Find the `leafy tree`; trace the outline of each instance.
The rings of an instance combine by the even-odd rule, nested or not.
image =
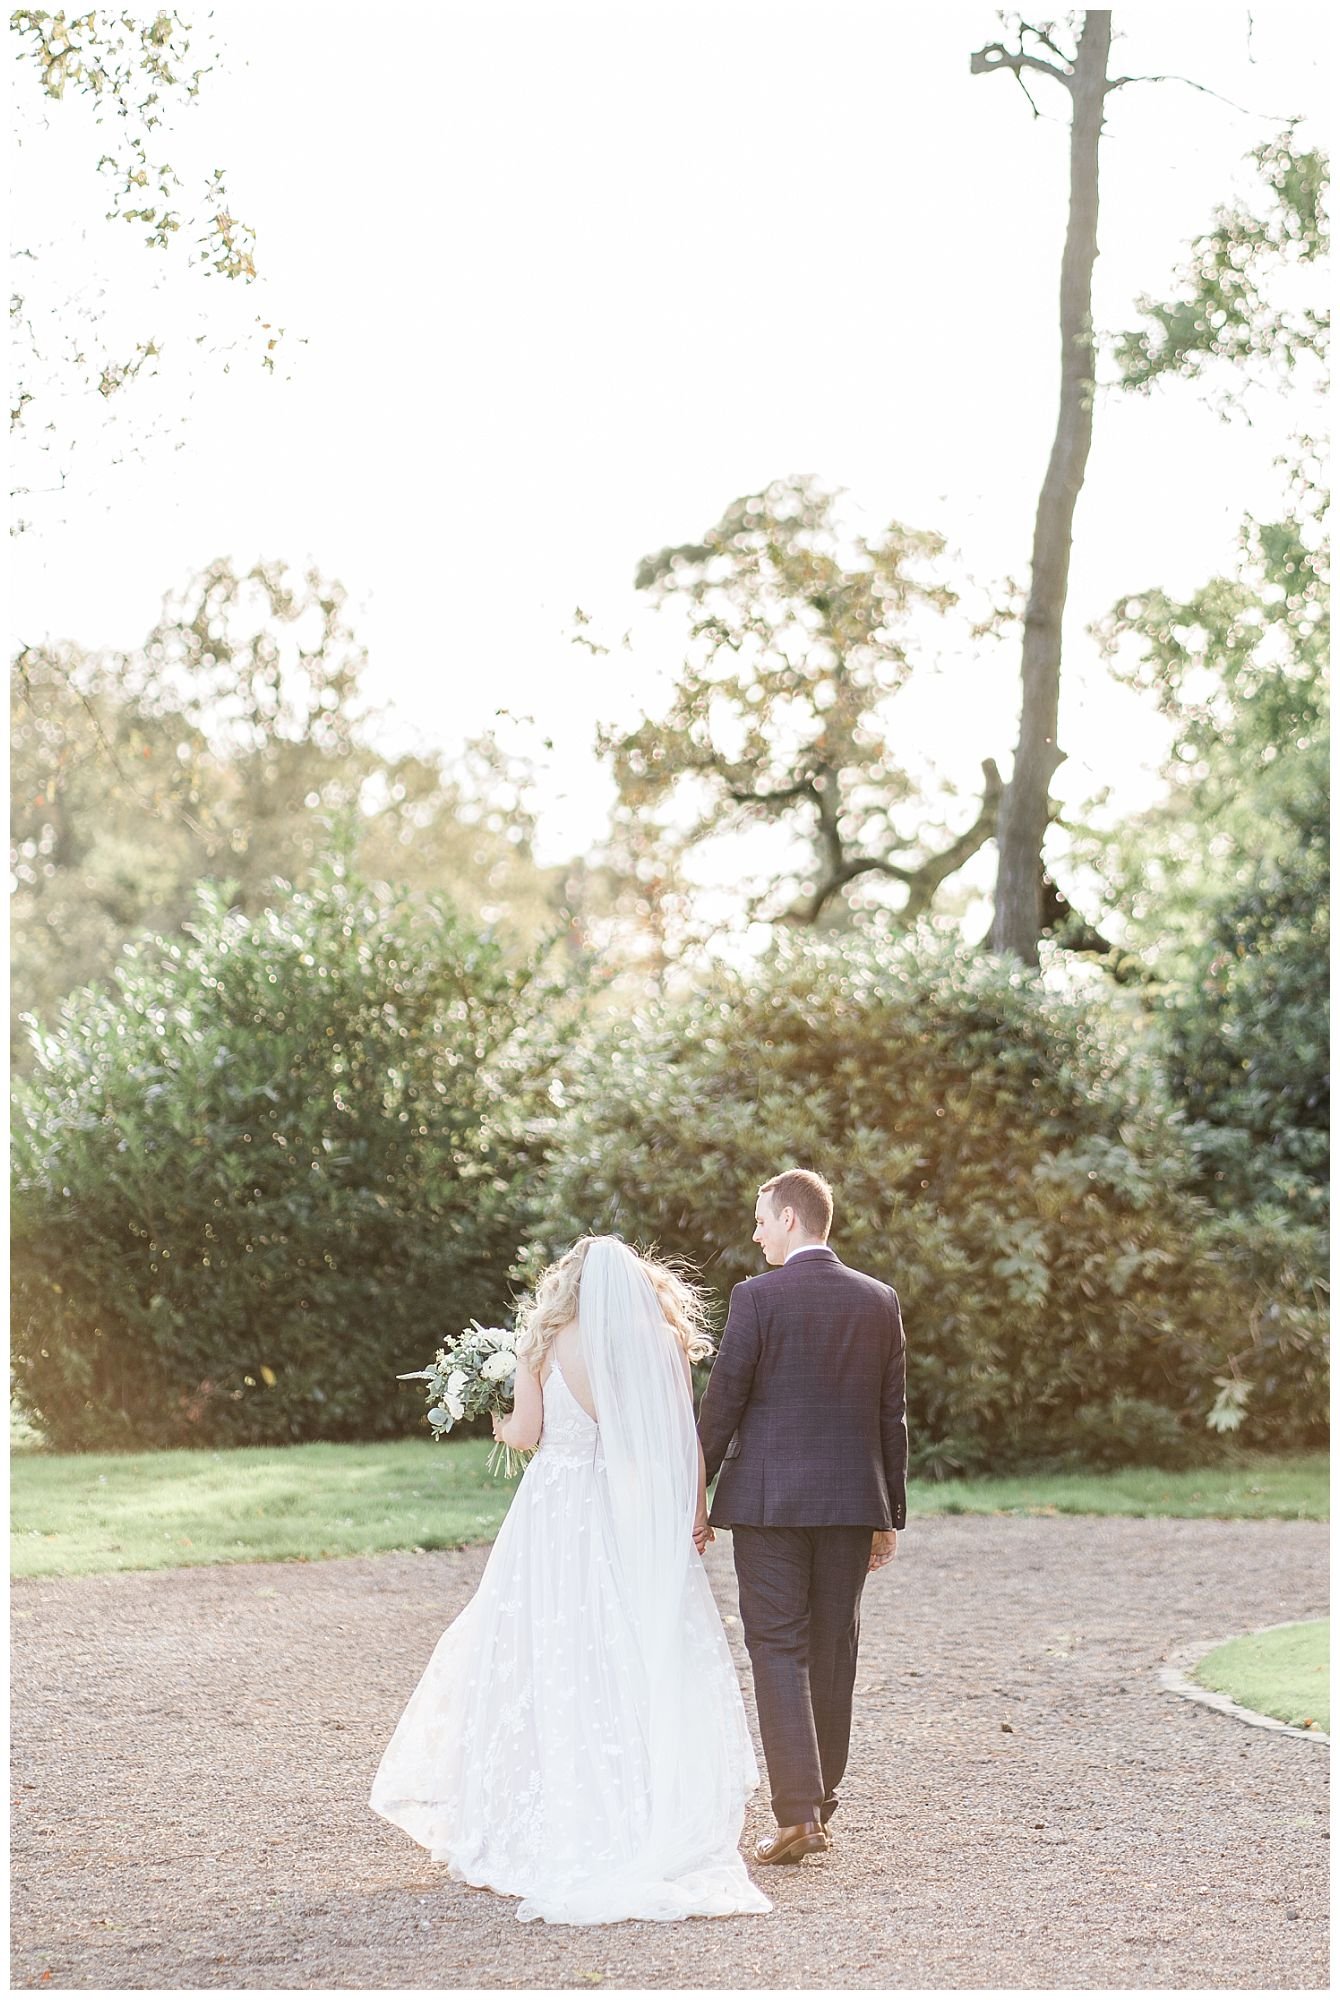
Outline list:
[[[446,1332],[505,1310],[509,1267],[525,1231],[552,1106],[547,1091],[565,1007],[535,962],[519,966],[440,898],[377,890],[332,862],[305,892],[281,885],[255,916],[231,907],[226,887],[203,885],[186,937],[157,936],[124,950],[112,985],[73,994],[50,1024],[31,1023],[40,1070],[17,1090],[12,1265],[16,1399],[58,1449],[397,1436],[420,1425],[421,1404],[394,1376],[420,1364]]]
[[[1192,1459],[1247,1408],[1253,1441],[1308,1441],[1325,1434],[1324,1324],[1313,1279],[1264,1242],[1224,1241],[1194,1183],[1198,1165],[1142,1056],[1129,1054],[1088,1004],[1055,996],[1000,961],[922,932],[893,937],[872,926],[843,940],[784,935],[747,975],[717,969],[687,998],[649,1003],[632,1022],[608,1020],[571,1057],[562,1078],[565,1108],[550,1151],[542,1220],[527,1268],[589,1229],[614,1229],[699,1263],[723,1306],[730,1286],[758,1267],[749,1242],[753,1195],[763,1179],[788,1164],[814,1166],[835,1182],[838,1254],[898,1285],[909,1328],[909,1389],[918,1461],[925,1470],[1002,1468],[1075,1454],[1158,1463]]]
[[[90,100],[99,127],[109,133],[112,148],[98,163],[111,180],[113,206],[107,218],[145,226],[147,245],[165,249],[183,225],[177,202],[183,183],[170,164],[155,164],[148,149],[162,150],[154,136],[170,116],[172,104],[196,100],[206,68],[190,68],[192,29],[174,12],[156,9],[151,17],[95,8],[76,16],[24,7],[11,12],[10,23],[48,101],[59,102],[69,93]],[[189,257],[192,264],[227,277],[254,277],[253,231],[227,212],[223,173],[216,170],[203,191],[209,220]]]
[[[1037,508],[1028,601],[1023,623],[1021,720],[1013,767],[1000,807],[999,864],[991,947],[1036,965],[1046,909],[1042,853],[1053,811],[1048,796],[1051,779],[1063,756],[1057,740],[1064,607],[1067,593],[1075,505],[1088,467],[1097,377],[1097,343],[1091,317],[1092,274],[1098,251],[1099,145],[1107,99],[1115,91],[1137,82],[1189,82],[1184,78],[1108,76],[1111,11],[1088,8],[1072,47],[1059,41],[1057,23],[1016,21],[1016,47],[993,42],[972,56],[973,73],[1011,72],[1029,97],[1026,78],[1045,77],[1062,86],[1071,100],[1070,201],[1060,285],[1061,393],[1053,446]],[[1276,290],[1283,271],[1316,263],[1326,245],[1322,192],[1326,168],[1322,154],[1298,149],[1293,126],[1252,155],[1268,190],[1264,216],[1245,203],[1219,209],[1210,233],[1198,240],[1172,301],[1139,300],[1145,325],[1114,343],[1121,385],[1143,391],[1164,374],[1198,377],[1214,359],[1243,364],[1263,358],[1288,374],[1303,353],[1323,354],[1328,323],[1322,311],[1280,303]]]
[[[1327,657],[1329,582],[1320,490],[1304,476],[1283,519],[1243,525],[1238,568],[1179,600],[1157,589],[1123,599],[1100,631],[1123,677],[1149,690],[1174,729],[1166,769],[1168,797],[1091,858],[1108,871],[1112,898],[1127,907],[1140,948],[1162,977],[1159,999],[1173,1090],[1194,1122],[1210,1190],[1225,1207],[1271,1202],[1308,1221],[1323,1214],[1327,1188],[1329,867],[1328,862],[1329,691]]]
[[[80,14],[23,7],[11,11],[10,27],[20,74],[30,80],[44,106],[76,102],[86,109],[105,147],[96,166],[111,201],[105,219],[142,230],[145,247],[196,277],[221,278],[248,288],[257,275],[254,230],[235,212],[224,169],[193,170],[186,179],[167,154],[179,156],[186,141],[174,124],[179,114],[196,108],[215,53],[208,34],[173,11],[91,8]],[[59,490],[80,439],[112,420],[129,383],[156,375],[167,341],[147,302],[134,306],[143,330],[129,337],[118,323],[107,329],[107,309],[87,286],[74,299],[58,295],[44,281],[49,246],[22,240],[12,247],[11,344],[17,368],[10,422],[17,498],[33,495],[40,468]],[[257,312],[244,340],[272,372],[285,329]],[[20,167],[40,151],[37,122],[20,117]],[[217,302],[194,341],[219,347]],[[32,189],[41,190],[41,165],[33,169]]]
[[[1170,1084],[1194,1123],[1193,1134],[1215,1193],[1226,1206],[1243,1209],[1263,1201],[1276,1203],[1312,1222],[1325,1221],[1329,1175],[1328,982],[1329,910],[1328,827],[1323,809],[1295,821],[1296,845],[1272,862],[1257,862],[1251,884],[1222,897],[1209,911],[1208,933],[1188,985],[1167,995]]]
[[[1262,1227],[1300,1231],[1290,1254],[1318,1275],[1325,1269],[1324,1245],[1311,1224],[1324,1214],[1326,1198],[1329,686],[1327,674],[1328,554],[1323,527],[1325,498],[1303,440],[1288,505],[1278,519],[1244,523],[1237,568],[1181,600],[1157,588],[1123,599],[1100,630],[1121,672],[1150,690],[1173,727],[1166,802],[1126,827],[1105,858],[1114,893],[1160,965],[1170,1081],[1193,1121],[1211,1191],[1228,1209],[1266,1205]],[[1115,343],[1122,386],[1141,393],[1166,376],[1204,382],[1228,415],[1261,378],[1290,383],[1306,360],[1325,371],[1330,319],[1304,289],[1329,250],[1326,155],[1299,145],[1292,126],[1251,154],[1260,194],[1217,209],[1210,230],[1196,240],[1170,300],[1141,299],[1144,324]]]
[[[699,542],[667,548],[642,560],[635,583],[658,604],[682,603],[689,615],[689,650],[667,714],[628,731],[602,731],[598,748],[611,759],[618,790],[617,830],[627,873],[649,885],[675,874],[687,849],[714,836],[768,823],[793,830],[802,858],[781,883],[771,882],[751,900],[750,912],[804,925],[843,920],[854,884],[896,884],[906,923],[930,907],[939,889],[991,836],[1000,785],[993,764],[985,764],[983,800],[974,821],[955,835],[918,809],[921,793],[886,709],[928,647],[924,626],[952,609],[956,593],[935,574],[945,545],[939,536],[894,522],[876,539],[842,533],[834,495],[809,478],[792,477],[736,501]],[[673,830],[656,818],[668,805],[678,817]]]
[[[1108,872],[1108,900],[1124,912],[1137,945],[1175,977],[1203,932],[1206,897],[1248,887],[1258,861],[1283,859],[1296,842],[1300,822],[1324,813],[1329,743],[1328,627],[1330,570],[1323,526],[1325,495],[1305,469],[1298,469],[1287,504],[1276,519],[1247,519],[1241,527],[1236,565],[1183,597],[1156,587],[1127,594],[1094,629],[1116,673],[1126,684],[1147,693],[1172,731],[1163,767],[1167,796],[1084,857]]]
[[[1329,235],[1325,203],[1329,161],[1323,151],[1298,145],[1296,123],[1251,153],[1261,197],[1219,206],[1209,229],[1195,240],[1173,296],[1163,301],[1147,295],[1137,301],[1143,324],[1116,339],[1115,357],[1122,387],[1145,393],[1167,376],[1207,382],[1222,395],[1224,414],[1241,403],[1245,386],[1262,378],[1288,381],[1306,357],[1324,366],[1328,353],[1329,311],[1296,297],[1299,279],[1329,256]]]
[[[21,648],[15,662],[12,699],[13,1010],[48,1013],[71,988],[108,975],[122,943],[144,928],[174,929],[188,917],[199,878],[227,873],[243,910],[261,908],[276,874],[300,883],[330,847],[333,822],[353,821],[359,866],[379,878],[448,891],[458,905],[530,944],[555,923],[560,875],[537,868],[530,848],[535,826],[520,773],[487,741],[474,746],[458,770],[422,751],[386,756],[369,739],[375,717],[363,694],[366,653],[349,624],[342,586],[311,571],[299,578],[274,561],[241,573],[220,559],[173,594],[143,644],[128,651],[87,652],[70,644]],[[14,1028],[15,1061],[30,1060],[27,1038]]]

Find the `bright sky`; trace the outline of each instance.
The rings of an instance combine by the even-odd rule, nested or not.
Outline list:
[[[631,576],[645,551],[699,535],[735,496],[794,471],[842,486],[867,532],[893,517],[942,531],[976,578],[1026,577],[1034,504],[1055,418],[1057,273],[1066,202],[1066,107],[1056,86],[1037,78],[1038,123],[1010,77],[970,77],[969,53],[1001,32],[989,7],[722,0],[366,5],[222,2],[212,13],[223,59],[170,156],[226,166],[237,211],[256,226],[262,284],[146,287],[158,267],[125,226],[103,222],[96,132],[78,100],[25,120],[16,239],[46,243],[40,283],[72,293],[106,280],[116,326],[168,335],[161,380],[124,391],[123,418],[189,397],[189,419],[118,466],[90,423],[64,493],[33,501],[33,530],[14,542],[15,635],[126,646],[145,635],[164,593],[218,554],[281,557],[343,580],[370,651],[369,689],[393,710],[394,740],[456,748],[507,708],[551,738],[540,855],[558,860],[600,838],[611,793],[591,754],[596,723],[629,721],[662,698],[673,633],[635,598]],[[1124,592],[1152,582],[1187,588],[1230,559],[1241,514],[1274,504],[1273,458],[1315,415],[1276,398],[1257,401],[1253,424],[1223,424],[1189,384],[1147,400],[1104,398],[1079,518],[1071,588],[1058,793],[1074,800],[1111,781],[1116,812],[1142,804],[1159,739],[1141,705],[1113,687],[1083,628]],[[1135,295],[1164,285],[1187,240],[1239,185],[1243,155],[1278,127],[1175,83],[1124,88],[1111,99],[1103,149],[1098,324],[1128,326]],[[1258,112],[1318,117],[1328,73],[1320,8],[1158,5],[1115,9],[1114,71],[1180,71]],[[1017,646],[946,664],[897,699],[922,752],[970,789],[984,754],[1008,766],[1017,716]],[[203,302],[220,332],[260,313],[288,329],[277,374],[206,356],[184,330]],[[607,639],[634,630],[634,648],[594,660],[566,638],[578,604]]]

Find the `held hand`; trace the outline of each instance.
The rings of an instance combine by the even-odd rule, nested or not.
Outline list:
[[[697,1514],[692,1531],[693,1542],[697,1551],[702,1556],[708,1543],[715,1540],[715,1533],[709,1523],[705,1512]]]
[[[878,1530],[872,1532],[872,1545],[868,1568],[869,1572],[873,1572],[885,1566],[893,1560],[896,1552],[897,1535],[895,1530]]]

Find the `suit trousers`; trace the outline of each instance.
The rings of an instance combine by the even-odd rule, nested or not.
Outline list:
[[[731,1528],[744,1634],[753,1669],[758,1716],[775,1815],[780,1826],[832,1816],[848,1755],[859,1632],[860,1601],[871,1554],[872,1528],[852,1526],[781,1527],[735,1525]]]

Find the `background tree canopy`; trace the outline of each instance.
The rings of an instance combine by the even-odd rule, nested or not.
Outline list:
[[[184,279],[188,291],[200,281],[224,279],[240,299],[257,279],[256,231],[236,210],[226,169],[199,156],[187,114],[199,112],[202,87],[220,56],[209,26],[159,7],[145,12],[94,7],[81,13],[23,7],[10,11],[17,211],[41,211],[44,177],[42,136],[52,117],[85,122],[100,153],[90,152],[89,217],[107,200],[102,219],[141,232],[135,261],[110,268],[86,254],[82,284],[70,295],[51,276],[50,241],[11,239],[10,334],[14,371],[10,417],[13,530],[26,533],[34,523],[18,510],[62,489],[94,439],[119,431],[131,448],[150,431],[183,425],[180,371],[171,398],[149,390],[166,356],[181,368],[203,350],[211,359],[244,351],[272,375],[286,329],[260,310],[224,313],[218,287],[196,294],[195,331],[164,328],[163,279]]]
[[[875,540],[843,531],[834,496],[813,479],[792,477],[735,502],[698,543],[665,548],[640,563],[636,584],[661,605],[674,600],[687,607],[689,650],[667,714],[627,732],[603,732],[599,746],[611,760],[619,795],[618,831],[634,857],[656,873],[671,854],[753,822],[782,823],[809,852],[796,870],[752,898],[750,911],[805,924],[844,915],[853,885],[896,884],[902,917],[909,923],[931,905],[938,888],[991,837],[1000,786],[994,764],[985,768],[982,806],[956,835],[924,814],[926,775],[912,770],[887,706],[934,642],[928,626],[953,608],[957,593],[943,577],[943,538],[894,522]],[[652,816],[671,799],[688,809],[667,827]]]
[[[70,644],[24,647],[14,661],[11,701],[11,864],[14,880],[10,1050],[19,1069],[31,1066],[31,1046],[18,1021],[24,1012],[49,1013],[74,986],[108,976],[123,944],[150,927],[172,932],[186,921],[200,880],[226,874],[243,911],[259,910],[276,875],[301,884],[331,848],[336,820],[353,827],[356,860],[372,877],[449,892],[456,904],[528,947],[557,923],[563,871],[535,865],[525,777],[490,740],[476,743],[454,769],[438,754],[374,749],[368,726],[376,719],[364,694],[366,652],[347,620],[343,587],[313,571],[299,577],[273,561],[241,573],[221,558],[170,596],[144,643],[130,652],[89,652]]]
[[[1244,523],[1237,572],[1211,579],[1184,601],[1157,589],[1131,596],[1114,609],[1102,631],[1119,670],[1149,693],[1173,727],[1163,800],[1112,838],[1095,842],[1090,856],[1136,947],[1159,975],[1156,996],[1173,1090],[1197,1125],[1209,1192],[1225,1207],[1277,1202],[1310,1219],[1324,1218],[1328,1188],[1329,688],[1327,653],[1329,576],[1320,491],[1302,471],[1294,482],[1291,511],[1278,521]]]
[[[894,1275],[909,1325],[909,1396],[917,1414],[917,1461],[924,1469],[987,1469],[1097,1451],[1107,1461],[1174,1462],[1202,1451],[1232,1383],[1230,1422],[1246,1407],[1253,1441],[1316,1438],[1325,1422],[1324,1343],[1316,1286],[1265,1241],[1227,1253],[1208,1205],[1196,1192],[1197,1158],[1150,1069],[1084,1000],[1059,998],[961,943],[875,931],[843,941],[781,941],[747,977],[722,971],[694,997],[651,1004],[631,1022],[613,1020],[573,1056],[562,1077],[567,1110],[553,1137],[541,1229],[526,1264],[532,1269],[585,1230],[613,1230],[701,1263],[723,1308],[730,1286],[757,1268],[747,1229],[755,1188],[784,1165],[803,1163],[831,1176],[839,1193],[833,1244],[852,1265]]]
[[[972,64],[1069,97],[1071,202],[1062,275],[1061,401],[1027,585],[983,593],[939,532],[895,518],[869,533],[818,475],[780,477],[731,501],[699,536],[644,556],[634,583],[678,654],[668,701],[601,731],[593,749],[615,796],[604,847],[542,866],[536,772],[485,733],[454,759],[384,731],[342,585],[317,567],[219,557],[180,582],[139,646],[107,649],[52,638],[18,646],[12,680],[16,1395],[57,1444],[378,1436],[418,1426],[417,1394],[391,1385],[455,1325],[507,1312],[539,1260],[590,1227],[615,1228],[702,1263],[718,1304],[754,1264],[747,1215],[757,1181],[786,1163],[817,1165],[839,1186],[838,1248],[898,1284],[910,1324],[917,1457],[924,1470],[1194,1458],[1224,1433],[1285,1445],[1322,1436],[1327,1173],[1329,578],[1319,445],[1296,438],[1278,506],[1256,507],[1223,559],[1136,578],[1089,632],[1168,741],[1155,802],[1118,816],[1109,789],[1064,814],[1048,789],[1057,764],[1071,534],[1093,427],[1123,403],[1198,392],[1228,420],[1325,372],[1326,158],[1286,123],[1249,155],[1249,175],[1115,336],[1094,328],[1091,299],[1103,106],[1143,78],[1110,74],[1107,13],[1067,26],[1018,20]],[[12,15],[30,93],[107,125],[111,212],[196,273],[252,283],[255,245],[218,173],[196,184],[167,114],[194,104],[209,65],[176,15]],[[918,726],[908,710],[946,660],[988,669],[1002,633],[1022,638],[1023,701],[1010,794],[959,705]],[[13,297],[21,365],[13,427],[57,457],[70,446],[41,404],[64,364],[32,334],[39,273]],[[79,424],[158,364],[150,326],[127,348],[77,339]],[[996,843],[995,921],[957,938]],[[506,698],[510,635],[500,613],[481,670]],[[727,873],[714,933],[695,869]]]
[[[425,1361],[445,1334],[506,1309],[508,1269],[526,1232],[553,1053],[562,1039],[563,1003],[535,964],[512,965],[497,942],[456,916],[440,898],[377,891],[331,864],[303,891],[282,886],[255,916],[236,909],[224,889],[203,888],[185,938],[156,937],[123,953],[113,986],[77,993],[35,1038],[40,1070],[18,1093],[12,1259],[17,1400],[59,1448],[395,1436],[422,1421],[421,1401],[393,1378]]]

